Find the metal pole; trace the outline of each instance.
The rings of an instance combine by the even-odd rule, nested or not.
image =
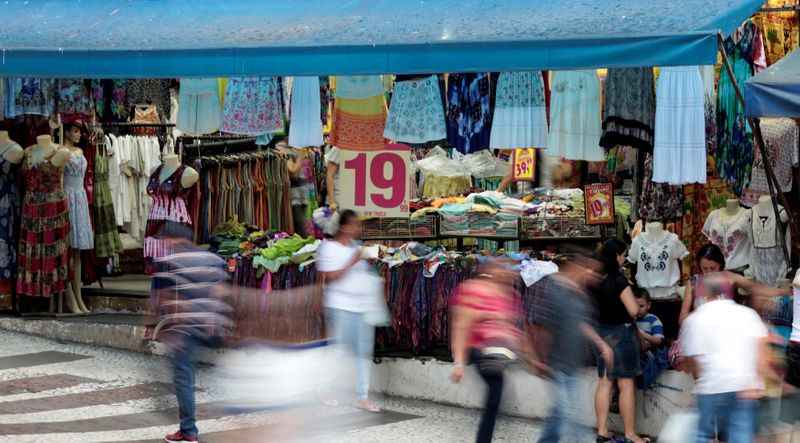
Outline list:
[[[761,155],[767,177],[767,181],[774,211],[777,225],[780,226],[780,216],[778,208],[778,199],[784,208],[790,208],[774,173],[764,142],[759,123],[756,119],[748,118],[747,120],[753,131],[755,145]],[[718,45],[722,60],[737,96],[744,109],[745,104],[744,97],[740,87],[735,77],[724,46],[724,38],[720,32],[718,35]],[[786,246],[785,235],[781,229],[777,229],[780,236],[778,240],[783,250],[787,264],[792,264],[789,252]],[[798,238],[798,232],[794,217],[787,211],[789,215],[789,226],[791,233],[794,238]]]

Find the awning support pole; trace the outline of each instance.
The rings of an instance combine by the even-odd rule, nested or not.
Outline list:
[[[767,181],[778,228],[777,230],[777,239],[781,246],[787,263],[793,266],[786,243],[784,231],[780,227],[780,214],[778,208],[778,199],[780,203],[787,211],[789,228],[793,238],[799,239],[795,217],[788,211],[789,205],[774,173],[764,141],[759,122],[754,118],[748,118],[747,120],[753,131],[755,145],[761,156],[765,171],[767,175]],[[738,98],[744,109],[745,104],[744,97],[740,87],[735,77],[724,46],[724,38],[722,34],[718,32],[718,47],[722,60],[735,91]]]

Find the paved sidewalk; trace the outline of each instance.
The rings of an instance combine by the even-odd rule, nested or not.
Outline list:
[[[168,359],[107,348],[63,342],[0,330],[0,441],[17,442],[158,442],[177,428],[177,403],[171,391]],[[198,426],[201,430],[201,442],[251,441],[244,438],[256,436],[253,441],[418,442],[473,442],[479,416],[478,411],[449,407],[427,402],[380,398],[376,401],[385,409],[381,414],[370,414],[346,405],[335,407],[315,405],[293,413],[279,411],[238,414],[225,408],[222,402],[230,399],[210,382],[209,367],[202,367],[197,377]],[[527,420],[503,417],[498,422],[495,441],[524,442],[536,440],[540,424]]]

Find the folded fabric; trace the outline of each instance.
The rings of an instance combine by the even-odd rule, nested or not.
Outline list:
[[[253,258],[253,268],[263,268],[269,271],[274,273],[278,271],[282,265],[289,263],[291,257],[287,256],[280,256],[273,259],[269,259],[263,256],[257,255]]]
[[[315,243],[315,239],[313,237],[303,238],[296,234],[291,237],[279,240],[270,247],[261,250],[261,255],[265,258],[272,260],[276,259],[278,257],[284,256],[288,257],[305,246],[311,244]]]
[[[530,260],[522,262],[519,268],[521,277],[528,288],[546,276],[558,272],[558,268],[556,264],[548,261]]]
[[[439,209],[440,214],[453,215],[460,215],[465,213],[470,210],[474,206],[470,203],[447,203]]]

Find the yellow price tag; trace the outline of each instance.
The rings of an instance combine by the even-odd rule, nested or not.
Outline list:
[[[521,149],[515,149],[512,160],[512,179],[514,182],[521,181],[535,181],[536,177],[536,150],[532,148],[525,148]]]

